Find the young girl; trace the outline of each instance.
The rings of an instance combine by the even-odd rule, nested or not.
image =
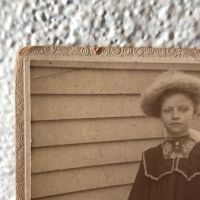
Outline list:
[[[168,71],[161,75],[142,95],[141,106],[144,113],[148,116],[160,118],[166,130],[167,135],[165,140],[160,144],[143,152],[142,160],[128,200],[200,200],[200,132],[190,129],[191,120],[196,117],[198,110],[200,95],[200,81],[198,78],[176,71]]]

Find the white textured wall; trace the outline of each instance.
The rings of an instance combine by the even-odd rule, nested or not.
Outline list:
[[[5,0],[1,0],[0,3],[0,112],[1,116],[0,125],[0,199],[5,200],[10,200],[15,199],[14,166],[15,168],[14,157],[14,74],[14,67],[16,52],[22,47],[26,45],[64,44],[87,45],[118,45],[123,46],[127,45],[142,46],[165,47],[200,47],[200,0],[194,0],[125,0],[35,0],[17,0],[13,1]]]

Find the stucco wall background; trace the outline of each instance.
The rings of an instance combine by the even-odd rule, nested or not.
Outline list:
[[[48,45],[52,44],[71,45],[97,45],[101,46],[116,45],[123,46],[130,45],[138,47],[146,46],[157,47],[177,47],[200,48],[200,1],[196,0],[174,0],[157,0],[80,0],[17,0],[13,1],[5,0],[1,0],[0,3],[0,114],[1,118],[0,123],[0,199],[5,200],[15,200],[15,175],[14,136],[14,119],[15,110],[14,93],[14,66],[17,51],[22,47],[28,45]]]

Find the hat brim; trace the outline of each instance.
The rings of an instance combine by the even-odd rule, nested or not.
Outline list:
[[[158,117],[158,108],[156,107],[156,103],[157,103],[159,98],[167,91],[173,90],[177,90],[177,92],[189,93],[196,96],[198,98],[200,98],[200,80],[196,77],[180,72],[175,72],[171,73],[167,72],[166,74],[162,75],[142,94],[141,99],[141,107],[144,113],[149,116]]]

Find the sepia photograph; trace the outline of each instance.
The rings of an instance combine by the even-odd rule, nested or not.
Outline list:
[[[20,50],[17,56],[16,69],[16,175],[17,200],[24,197],[28,200],[117,200],[200,200],[200,166],[199,162],[200,158],[200,71],[198,49],[190,49],[114,47],[31,46]]]

